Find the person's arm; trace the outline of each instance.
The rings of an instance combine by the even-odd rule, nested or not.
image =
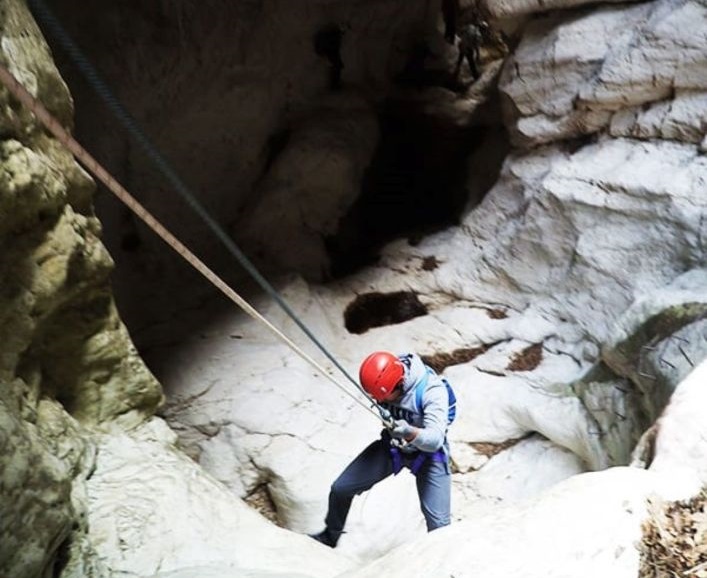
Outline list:
[[[433,452],[439,449],[442,445],[446,436],[448,412],[448,395],[444,384],[438,383],[428,385],[422,398],[423,427],[417,427],[413,426],[404,420],[396,420],[396,426],[391,433],[395,437],[403,439],[413,446],[422,451]]]

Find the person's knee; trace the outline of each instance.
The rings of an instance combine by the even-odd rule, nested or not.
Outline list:
[[[355,495],[355,487],[350,481],[345,478],[340,478],[335,480],[330,489],[331,494],[337,497],[349,497]]]

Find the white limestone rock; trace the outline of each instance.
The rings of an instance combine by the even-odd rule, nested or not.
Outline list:
[[[505,67],[498,88],[512,101],[513,109],[507,109],[507,122],[516,141],[526,145],[550,142],[595,132],[608,123],[611,113],[603,110],[578,110],[575,104],[582,86],[591,82],[613,50],[620,54],[631,42],[637,23],[646,20],[650,5],[641,4],[636,6],[609,7],[590,12],[578,17],[559,13],[530,23],[524,33],[520,44]]]
[[[509,439],[516,439],[533,432],[538,432],[558,445],[572,451],[592,469],[600,469],[608,463],[592,418],[568,384],[557,383],[553,389],[543,387],[519,376],[501,376],[484,374],[472,367],[456,366],[448,369],[447,374],[451,382],[458,385],[455,389],[458,401],[458,412],[465,417],[457,421],[448,433],[453,446],[475,442],[501,443]]]
[[[656,431],[652,462],[648,470],[666,474],[685,480],[686,487],[704,487],[707,483],[707,422],[704,418],[704,411],[707,401],[707,358],[698,365],[681,381],[672,395],[669,403],[656,423]]]
[[[467,473],[471,471],[477,471],[489,461],[489,457],[474,448],[471,444],[465,443],[456,443],[452,445],[451,453],[452,455],[452,462],[455,470],[461,473]]]
[[[430,284],[444,294],[477,302],[495,302],[518,309],[528,307],[554,323],[557,335],[570,343],[586,342],[588,336],[599,344],[610,335],[615,317],[640,296],[666,284],[704,259],[707,200],[702,193],[707,174],[707,163],[694,146],[664,142],[646,143],[618,138],[587,146],[570,155],[553,148],[509,158],[499,181],[478,209],[468,214],[463,225],[453,233],[427,240],[414,250],[435,254],[442,262]],[[411,252],[400,246],[397,253],[388,253],[382,266],[396,268]]]
[[[248,570],[238,569],[231,566],[226,566],[211,565],[207,566],[200,566],[185,568],[179,570],[167,572],[161,572],[150,578],[312,578],[311,575],[307,575],[292,571],[282,572],[274,572],[255,570]]]
[[[699,1],[661,0],[634,6],[608,7],[578,15],[559,14],[530,23],[518,48],[502,74],[500,87],[514,105],[508,109],[508,121],[518,144],[530,145],[574,138],[608,129],[615,135],[673,139],[688,142],[699,142],[704,135],[705,118],[704,95],[707,88],[707,8]]]
[[[704,291],[707,275],[706,269],[693,269],[678,278],[672,283],[637,300],[617,322],[615,333],[605,346],[602,357],[617,374],[627,376],[644,395],[644,409],[652,423],[664,408],[676,387],[695,365],[707,356],[707,301]]]
[[[567,10],[595,2],[592,0],[481,0],[480,4],[492,17],[503,19],[511,19],[531,14],[555,10]],[[601,4],[617,3],[623,0],[603,0]]]
[[[415,578],[438,576],[501,578],[514,575],[530,578],[589,577],[628,578],[638,575],[639,555],[637,544],[641,538],[641,525],[647,516],[647,497],[656,495],[670,499],[680,499],[686,497],[686,490],[671,475],[632,468],[613,468],[608,471],[578,475],[562,482],[540,496],[522,504],[479,511],[473,519],[453,524],[405,545],[363,568],[345,573],[339,578],[370,578],[388,575],[403,575]]]
[[[675,89],[674,98],[638,106],[623,108],[615,113],[610,120],[609,135],[616,137],[628,137],[642,139],[656,139],[675,140],[699,144],[705,136],[705,127],[707,123],[707,93],[694,90],[681,90]]]
[[[592,107],[598,105],[606,109],[617,109],[632,105],[658,101],[672,97],[672,91],[707,91],[707,7],[700,0],[661,0],[653,3],[645,21],[634,23],[631,42],[617,50],[613,47],[593,82],[580,87],[580,105]]]
[[[572,426],[559,436],[545,425],[552,410],[539,419],[526,419],[536,411],[513,412],[511,420],[501,417],[514,405],[513,396],[490,403],[491,412],[474,415],[474,433],[464,432],[464,422],[452,429],[452,436],[499,441],[529,431],[539,431],[562,446],[578,451],[577,436],[595,440],[579,452],[594,467],[627,463],[632,447],[648,424],[641,408],[650,404],[665,405],[648,389],[642,392],[609,370],[583,376],[599,358],[598,344],[613,337],[617,318],[630,306],[655,292],[676,295],[687,281],[672,281],[705,259],[705,200],[701,192],[707,176],[707,165],[694,147],[669,143],[644,143],[628,140],[605,140],[569,155],[550,148],[509,159],[499,184],[459,230],[429,238],[413,249],[401,244],[389,247],[378,271],[383,274],[386,267],[399,272],[412,255],[434,254],[442,264],[432,278],[397,278],[400,285],[415,284],[430,296],[436,291],[474,302],[492,301],[506,308],[526,308],[521,316],[512,312],[507,320],[495,321],[495,338],[506,322],[517,329],[517,337],[533,335],[521,322],[528,318],[527,327],[545,328],[533,341],[544,335],[544,349],[574,360],[575,371],[567,367],[544,379],[533,376],[540,395],[552,393],[552,379],[568,387],[579,378],[567,403],[577,404],[578,430],[571,436]],[[480,370],[502,375],[510,345],[504,342],[477,359],[473,365]],[[691,273],[693,292],[677,300],[701,302],[699,272]],[[494,374],[487,376],[467,375],[461,382],[515,382]],[[478,321],[470,317],[460,332],[483,336]],[[703,354],[697,344],[705,342],[695,333],[689,355],[697,361]],[[468,405],[462,398],[461,407],[488,407],[481,394]],[[674,340],[669,358],[681,357]],[[457,367],[446,371],[455,383]],[[627,336],[636,330],[636,323],[628,323]],[[618,373],[636,379],[636,364],[630,373]],[[682,377],[678,372],[670,378],[673,385]],[[535,409],[541,404],[517,404]],[[551,370],[545,364],[539,374]]]
[[[227,489],[204,473],[202,469],[173,447],[176,437],[160,419],[153,419],[130,435],[121,433],[104,435],[100,439],[96,470],[88,482],[88,507],[89,538],[102,563],[114,573],[129,578],[150,577],[160,572],[169,572],[207,565],[231,566],[234,572],[286,574],[294,568],[304,576],[312,578],[334,576],[352,566],[346,558],[305,536],[300,536],[276,527],[232,495]]]
[[[455,523],[475,519],[478,511],[489,511],[495,506],[521,503],[525,500],[539,495],[557,483],[570,477],[586,471],[586,466],[577,455],[538,435],[531,435],[490,457],[473,472],[455,474],[453,478],[453,519]],[[459,443],[453,447],[453,455],[456,462],[459,451]]]

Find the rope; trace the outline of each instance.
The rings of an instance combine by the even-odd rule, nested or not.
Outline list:
[[[130,114],[121,104],[43,0],[28,0],[28,4],[38,20],[45,25],[56,38],[69,55],[99,96],[126,130],[134,137],[145,153],[155,164],[175,190],[186,202],[252,277],[341,372],[345,377],[375,405],[378,405],[300,319],[274,288],[260,273],[220,225],[216,222],[199,202],[189,188],[142,130]]]
[[[377,405],[380,416],[331,375],[319,364],[265,318],[226,283],[183,244],[152,215],[101,165],[92,157],[44,107],[25,88],[4,66],[0,65],[0,80],[14,96],[32,112],[36,117],[74,156],[83,165],[145,223],[150,228],[193,267],[251,317],[265,326],[304,360],[330,380],[335,385],[369,412],[385,421],[385,409]]]

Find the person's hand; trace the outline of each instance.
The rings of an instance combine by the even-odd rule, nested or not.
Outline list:
[[[403,439],[408,442],[413,440],[417,435],[417,428],[409,424],[406,420],[401,419],[396,421],[395,419],[394,426],[390,432],[391,436],[397,439]]]

